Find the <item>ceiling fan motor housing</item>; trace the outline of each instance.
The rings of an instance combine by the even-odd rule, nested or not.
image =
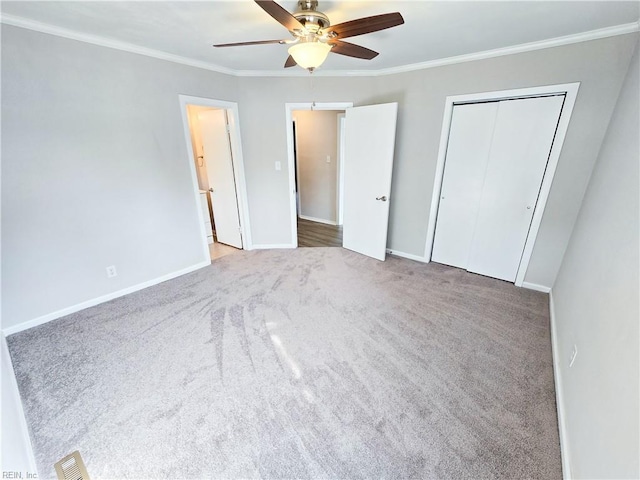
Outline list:
[[[323,13],[316,10],[318,4],[318,0],[298,0],[298,10],[293,13],[292,15],[309,30],[315,32],[329,26],[330,24],[329,18]]]

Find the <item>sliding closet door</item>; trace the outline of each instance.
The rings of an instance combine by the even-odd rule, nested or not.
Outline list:
[[[448,144],[432,254],[433,261],[458,267],[476,273],[513,282],[516,278],[565,97],[561,95],[454,106]]]
[[[516,276],[531,222],[565,96],[535,98],[503,101],[499,105],[489,160],[485,176],[467,267],[469,271],[513,282]]]
[[[447,154],[437,220],[437,225],[432,253],[432,261],[466,269],[471,243],[473,236],[491,144],[499,102],[454,105],[447,150]]]

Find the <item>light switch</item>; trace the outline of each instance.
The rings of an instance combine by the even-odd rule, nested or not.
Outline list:
[[[280,161],[276,161],[275,164],[275,170],[277,171],[281,171],[281,163]]]
[[[331,157],[332,156],[328,155],[326,157],[326,163],[331,163]]]

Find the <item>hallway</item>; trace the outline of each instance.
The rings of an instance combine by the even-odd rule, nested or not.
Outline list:
[[[311,221],[298,218],[297,222],[298,230],[298,247],[342,247],[343,226],[330,225]]]

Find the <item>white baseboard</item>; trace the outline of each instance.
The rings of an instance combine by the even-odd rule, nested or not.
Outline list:
[[[19,391],[11,359],[4,334],[1,338],[2,386],[2,405],[3,411],[2,432],[2,464],[0,468],[3,472],[12,472],[24,474],[37,474],[37,468]]]
[[[552,289],[549,294],[550,323],[554,376],[559,433],[563,475],[564,480],[569,480],[572,478],[570,456],[568,441],[568,437],[565,420],[566,416],[564,406],[562,379],[560,369],[561,358],[560,357],[557,336],[557,325],[556,321],[553,294]]]
[[[406,253],[391,249],[385,249],[388,254],[420,262],[425,263],[429,263],[429,260],[425,257]]]
[[[251,246],[253,250],[270,249],[293,249],[297,247],[296,245],[292,244],[255,244]]]
[[[149,287],[211,265],[211,261],[205,261],[175,272],[120,290],[53,312],[13,326],[2,329],[3,335],[7,336],[31,328],[35,327],[70,314],[111,300]]]
[[[541,285],[528,282],[523,282],[522,285],[523,288],[529,289],[545,293],[550,293],[552,288]]]
[[[338,224],[334,221],[308,216],[302,215],[298,215],[298,217],[304,220],[312,221],[318,223],[326,224],[334,226]]]

